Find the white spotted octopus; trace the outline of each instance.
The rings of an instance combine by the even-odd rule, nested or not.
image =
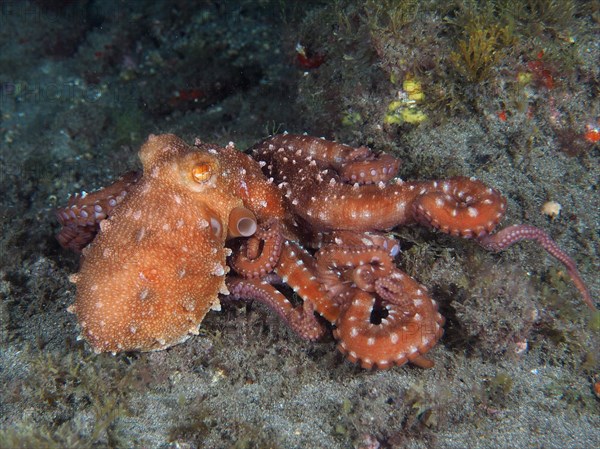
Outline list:
[[[452,235],[473,239],[486,249],[500,251],[523,239],[535,240],[565,266],[588,307],[595,305],[572,259],[543,231],[530,225],[515,225],[492,234],[505,212],[506,202],[499,192],[472,178],[458,177],[440,181],[406,182],[396,178],[400,161],[385,153],[376,154],[366,147],[353,147],[305,135],[277,134],[253,146],[248,154],[237,151],[231,143],[224,148],[199,141],[190,146],[174,135],[151,135],[139,151],[144,174],[129,173],[110,186],[90,194],[75,195],[56,213],[62,228],[57,237],[62,246],[82,253],[81,270],[70,278],[77,286],[76,302],[68,309],[76,314],[82,336],[96,352],[142,351],[161,350],[184,341],[196,333],[207,311],[219,308],[219,297],[264,302],[304,339],[317,340],[331,327],[340,351],[362,367],[384,369],[409,362],[428,368],[434,365],[425,355],[442,337],[444,320],[427,289],[398,268],[395,261],[400,245],[386,232],[399,225],[422,224]]]

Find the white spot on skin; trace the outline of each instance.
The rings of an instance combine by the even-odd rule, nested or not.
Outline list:
[[[193,298],[191,297],[184,297],[182,303],[183,308],[187,311],[189,312],[193,312],[196,308],[196,304]]]
[[[212,274],[216,276],[222,276],[225,274],[225,270],[223,266],[219,263],[216,263],[213,270],[211,274]]]
[[[473,218],[477,217],[479,213],[477,209],[473,207],[468,207],[467,212],[468,210],[468,215]]]
[[[136,235],[136,240],[138,243],[143,239],[145,235],[146,229],[145,227],[142,227],[138,232]]]

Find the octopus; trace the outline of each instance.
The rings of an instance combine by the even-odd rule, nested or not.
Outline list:
[[[542,229],[522,224],[495,231],[506,210],[506,200],[498,191],[473,178],[460,177],[431,181],[404,181],[397,177],[401,162],[391,155],[305,135],[280,134],[267,138],[242,153],[231,143],[224,147],[199,141],[189,145],[175,135],[151,135],[139,151],[143,173],[129,172],[109,186],[94,192],[74,195],[56,214],[62,228],[56,237],[63,247],[82,254],[80,271],[70,277],[77,287],[76,301],[67,309],[75,314],[83,337],[95,352],[146,351],[162,350],[195,336],[207,311],[220,308],[220,299],[263,302],[303,339],[318,340],[331,330],[341,353],[350,361],[367,368],[385,369],[409,363],[428,369],[433,363],[426,355],[443,336],[444,319],[427,288],[396,266],[400,245],[389,231],[398,226],[423,225],[451,235],[474,240],[486,250],[501,251],[520,241],[533,239],[564,266],[587,305],[594,310],[594,302],[574,262]]]

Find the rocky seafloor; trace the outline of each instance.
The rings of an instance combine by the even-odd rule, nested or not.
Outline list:
[[[396,263],[430,289],[447,320],[445,336],[429,354],[436,366],[426,370],[407,365],[384,371],[367,371],[344,360],[330,335],[318,342],[303,342],[265,307],[227,305],[205,317],[200,335],[167,350],[152,353],[94,354],[78,337],[76,318],[65,311],[76,295],[67,277],[78,270],[79,256],[62,249],[53,237],[59,228],[53,212],[71,193],[102,187],[130,168],[139,168],[136,151],[149,133],[173,132],[191,143],[195,137],[221,144],[233,141],[242,149],[274,131],[305,132],[393,153],[402,159],[401,177],[431,179],[459,175],[474,176],[497,188],[508,198],[508,213],[501,226],[526,222],[544,229],[575,259],[595,301],[599,295],[600,155],[597,137],[599,122],[599,11],[596,2],[510,1],[485,2],[337,1],[123,2],[125,1],[0,1],[0,138],[2,229],[0,252],[0,448],[600,448],[600,401],[593,388],[600,380],[599,344],[600,316],[587,308],[561,267],[534,244],[522,243],[501,254],[489,253],[473,243],[420,228],[394,229],[403,249]]]

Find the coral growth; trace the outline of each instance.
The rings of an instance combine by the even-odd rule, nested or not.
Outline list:
[[[476,83],[484,81],[491,76],[492,70],[496,67],[505,51],[510,45],[514,43],[514,39],[508,26],[502,27],[494,24],[486,26],[474,21],[467,26],[464,31],[464,36],[457,42],[457,50],[451,53],[451,60],[457,70],[461,75],[465,76],[468,81]]]

